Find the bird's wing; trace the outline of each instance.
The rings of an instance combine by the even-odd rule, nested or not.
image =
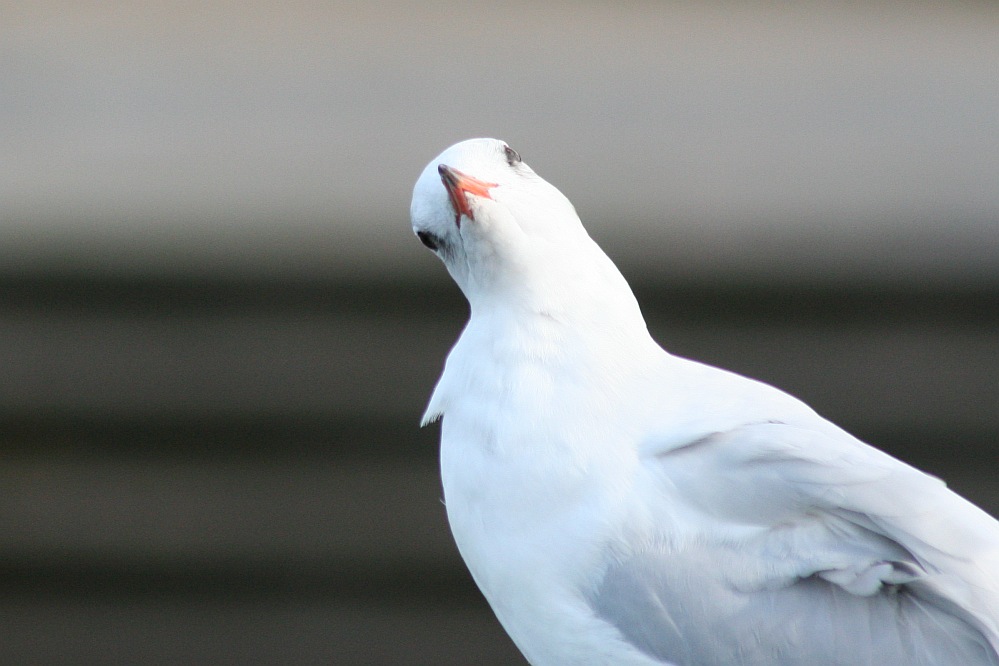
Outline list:
[[[999,522],[945,487],[944,483],[842,433],[769,422],[745,425],[700,437],[684,446],[646,447],[646,467],[654,483],[684,504],[690,516],[685,539],[659,547],[644,547],[614,561],[591,599],[595,609],[643,651],[684,664],[684,648],[692,655],[713,654],[726,663],[809,663],[792,657],[803,653],[822,663],[894,663],[884,655],[909,653],[906,663],[999,664]]]

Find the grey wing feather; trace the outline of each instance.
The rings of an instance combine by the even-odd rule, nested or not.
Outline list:
[[[643,652],[672,664],[818,664],[999,665],[999,523],[946,488],[943,483],[849,437],[778,424],[758,424],[708,436],[692,445],[661,452],[654,462],[666,482],[694,508],[715,521],[758,526],[757,537],[737,544],[694,540],[677,549],[646,549],[615,558],[589,600],[597,614],[618,628],[623,636]]]

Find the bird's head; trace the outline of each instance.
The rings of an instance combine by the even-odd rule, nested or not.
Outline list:
[[[570,274],[595,246],[585,232],[572,205],[562,193],[537,175],[509,145],[496,139],[471,139],[450,147],[428,164],[415,185],[411,209],[413,231],[424,244],[439,256],[471,302],[482,295],[538,285],[553,277],[570,278]]]

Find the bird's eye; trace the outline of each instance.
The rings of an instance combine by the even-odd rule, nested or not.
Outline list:
[[[522,162],[521,157],[517,151],[508,146],[504,146],[504,151],[509,165],[513,166]]]
[[[421,242],[428,248],[433,251],[437,251],[439,244],[437,237],[430,233],[421,230],[416,234]]]

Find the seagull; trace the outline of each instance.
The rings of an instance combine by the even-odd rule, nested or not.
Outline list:
[[[534,172],[508,144],[494,139],[471,139],[450,147],[427,165],[416,183],[411,206],[412,228],[420,241],[440,258],[470,304],[470,319],[450,353],[423,417],[424,425],[441,418],[440,468],[448,521],[464,561],[504,629],[533,666],[792,665],[999,665],[999,522],[930,476],[852,437],[795,398],[762,382],[669,354],[652,339],[635,297],[618,268],[588,235],[568,198]]]

